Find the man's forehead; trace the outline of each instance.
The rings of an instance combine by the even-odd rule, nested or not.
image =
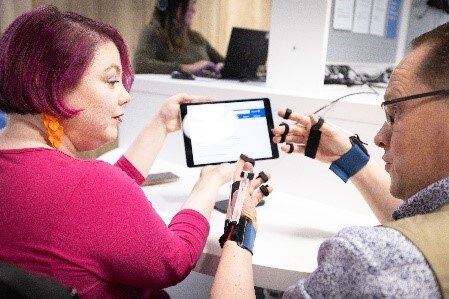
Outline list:
[[[393,71],[392,75],[389,82],[387,89],[384,96],[385,100],[389,100],[405,96],[411,95],[411,93],[417,93],[414,91],[424,84],[417,75],[420,64],[423,61],[429,50],[429,47],[425,46],[420,46],[408,54],[404,58]]]

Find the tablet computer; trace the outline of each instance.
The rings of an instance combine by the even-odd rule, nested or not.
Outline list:
[[[279,157],[278,147],[272,140],[273,119],[269,98],[260,98],[258,99],[249,99],[221,101],[198,103],[184,103],[180,105],[181,118],[184,135],[184,142],[187,166],[193,167],[237,161],[242,153],[256,160],[274,159]]]

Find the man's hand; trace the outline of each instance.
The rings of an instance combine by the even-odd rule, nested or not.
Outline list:
[[[340,158],[344,154],[351,149],[352,145],[349,140],[348,136],[325,121],[320,130],[322,133],[316,157],[319,161],[326,163],[331,163]],[[289,119],[297,123],[293,124],[289,124],[289,132],[286,137],[285,142],[294,144],[294,153],[304,154],[311,127],[318,122],[318,117],[314,115],[309,116],[292,112]],[[273,129],[273,141],[278,144],[281,140],[281,136],[285,131],[285,126],[278,126]],[[280,147],[284,152],[288,152],[290,148],[289,144],[284,144]],[[285,114],[285,110],[283,111],[278,111],[278,115],[282,118]]]

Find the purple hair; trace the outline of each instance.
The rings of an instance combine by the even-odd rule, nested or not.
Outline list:
[[[62,118],[69,118],[80,112],[69,107],[64,102],[64,96],[67,91],[76,87],[86,70],[92,63],[97,47],[105,41],[112,41],[118,49],[123,70],[122,80],[125,88],[129,91],[134,79],[134,73],[129,58],[128,50],[125,41],[117,30],[110,26],[71,12],[62,13],[52,6],[43,6],[26,13],[17,18],[6,30],[0,39],[0,109],[8,113],[30,114],[47,113]]]

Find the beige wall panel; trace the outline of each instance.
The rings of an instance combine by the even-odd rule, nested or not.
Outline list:
[[[56,7],[62,11],[72,11],[94,19],[98,19],[97,1],[93,0],[79,0],[75,1],[65,0],[33,0],[33,6],[36,7],[42,5],[52,5]]]
[[[129,0],[125,1],[117,0],[28,0],[21,1],[6,0],[0,0],[0,28],[2,32],[18,15],[31,8],[41,5],[54,5],[62,11],[73,11],[97,20],[108,23],[116,27],[124,36],[129,46],[132,55],[136,47],[140,30],[149,22],[152,14],[155,0]],[[270,16],[272,0],[197,0],[197,13],[192,28],[198,31],[225,57],[232,27],[239,27],[268,30],[270,26]]]
[[[198,31],[210,42],[213,47],[223,55],[225,54],[226,50],[222,51],[224,49],[220,48],[221,40],[222,39],[219,34],[220,22],[219,24],[220,14],[220,4],[221,0],[197,0],[196,5],[196,14],[192,25],[192,29]]]
[[[231,32],[233,27],[239,27],[263,30],[269,30],[270,26],[270,19],[272,0],[197,0],[197,14],[192,28],[202,33],[219,52],[225,57]]]
[[[10,24],[16,17],[29,10],[32,8],[32,1],[30,0],[19,1],[11,0],[0,0],[0,32],[3,32]]]
[[[147,23],[152,12],[154,0],[133,0],[125,1],[115,0],[111,1],[105,0],[80,0],[76,1],[66,0],[34,0],[34,6],[46,4],[54,5],[63,11],[69,10],[106,23],[110,24],[118,29],[123,35],[129,46],[131,55],[134,51],[136,46],[139,32],[145,23]]]

